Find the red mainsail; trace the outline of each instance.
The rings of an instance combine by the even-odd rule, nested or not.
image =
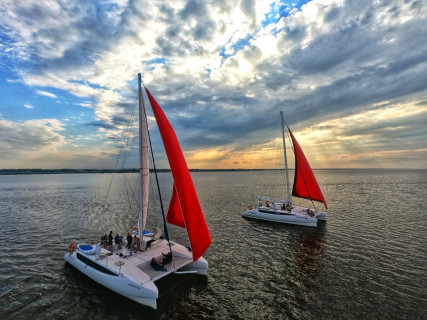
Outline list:
[[[297,197],[314,200],[318,201],[323,203],[327,210],[327,205],[317,181],[309,164],[301,148],[290,129],[288,128],[289,133],[291,137],[294,149],[295,157],[295,167],[294,182],[293,186],[292,195]]]
[[[184,157],[175,133],[166,116],[158,104],[149,91],[145,88],[159,128],[169,162],[174,181],[174,187],[167,217],[168,222],[175,225],[186,228],[192,249],[193,261],[197,261],[207,249],[212,241],[196,192],[193,182]]]

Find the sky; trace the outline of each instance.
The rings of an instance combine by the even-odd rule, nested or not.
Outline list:
[[[118,150],[123,149],[123,137],[135,123],[129,121],[137,101],[137,74],[141,73],[144,84],[160,104],[175,130],[190,168],[206,169],[237,168],[274,168],[282,164],[280,110],[314,168],[427,168],[427,2],[412,0],[373,0],[267,1],[245,0],[189,1],[149,1],[1,0],[0,17],[0,169],[38,168],[45,169],[72,168],[112,168],[115,164]],[[149,124],[158,167],[166,169],[167,165],[152,112],[148,110]]]

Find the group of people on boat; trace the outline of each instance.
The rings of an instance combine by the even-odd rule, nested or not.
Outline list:
[[[287,201],[286,203],[282,203],[280,209],[283,210],[291,211],[292,207],[291,206]],[[273,207],[270,204],[269,200],[266,200],[265,205],[265,207],[269,208]],[[260,198],[259,200],[258,198],[258,207],[262,207],[263,205]],[[274,206],[274,201],[272,203]]]
[[[115,237],[113,239],[113,230],[109,232],[108,237],[106,233],[105,235],[101,237],[101,241],[100,246],[110,251],[113,251],[113,240],[118,249],[121,249],[123,245],[123,236],[120,236],[117,232]],[[130,249],[139,250],[140,250],[140,241],[139,236],[138,238],[136,234],[132,237],[131,233],[127,233],[126,242],[127,240],[126,248]]]

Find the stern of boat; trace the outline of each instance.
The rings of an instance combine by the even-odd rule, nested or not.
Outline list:
[[[185,266],[180,270],[184,271],[188,271],[195,274],[203,275],[207,276],[208,265],[208,261],[202,257],[201,257],[195,262],[193,262]]]
[[[324,212],[320,212],[314,217],[319,221],[325,221],[327,220],[326,215],[326,213]]]

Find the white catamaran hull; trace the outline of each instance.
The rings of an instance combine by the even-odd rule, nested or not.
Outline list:
[[[160,262],[163,256],[162,253],[167,253],[168,245],[165,239],[148,250],[143,252],[138,252],[130,257],[128,249],[122,249],[114,251],[112,255],[108,250],[102,249],[102,253],[98,259],[94,254],[87,254],[79,250],[64,255],[64,260],[90,278],[107,288],[138,303],[152,308],[157,310],[157,300],[159,293],[155,281],[160,279],[172,273],[192,273],[202,275],[207,275],[208,262],[202,257],[194,263],[192,260],[192,254],[187,248],[181,245],[174,243],[172,248],[173,256],[173,263],[165,264],[166,271],[156,271],[150,264],[152,257]],[[124,256],[119,256],[120,252]]]
[[[127,278],[123,275],[115,276],[106,274],[97,270],[76,258],[76,253],[72,254],[68,253],[64,255],[64,260],[93,280],[107,288],[140,304],[148,306],[154,309],[158,308],[157,307],[158,290],[153,281],[149,281],[141,285]]]
[[[273,210],[265,208],[260,211],[257,207],[256,209],[246,211],[242,215],[243,217],[262,220],[297,225],[315,227],[317,227],[317,216],[313,217],[307,214],[302,213],[298,213],[281,210]],[[325,217],[318,220],[326,220],[326,214],[322,213],[319,216],[323,214]]]

